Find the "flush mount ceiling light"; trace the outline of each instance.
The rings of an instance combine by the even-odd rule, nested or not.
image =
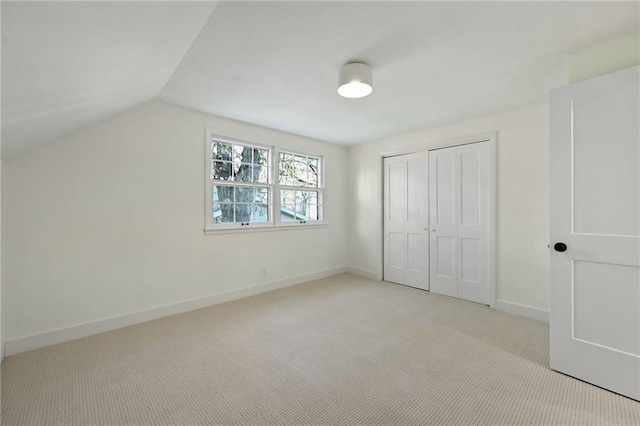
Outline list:
[[[359,98],[364,97],[372,93],[372,70],[370,66],[366,64],[357,62],[354,62],[344,65],[340,72],[338,92],[341,96],[348,98]]]

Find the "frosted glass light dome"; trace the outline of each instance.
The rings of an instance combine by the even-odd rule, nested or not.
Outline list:
[[[367,96],[372,93],[373,89],[372,84],[372,70],[367,64],[355,62],[346,64],[342,69],[340,73],[338,92],[341,96],[348,98],[359,98]]]

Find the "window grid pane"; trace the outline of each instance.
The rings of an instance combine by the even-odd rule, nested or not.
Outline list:
[[[241,186],[237,184],[235,185],[214,185],[213,190],[213,219],[214,223],[235,223],[258,222],[269,222],[271,218],[272,205],[271,200],[271,188],[267,186]]]
[[[212,171],[211,175],[211,179],[215,181],[233,181],[249,183],[255,183],[270,184],[271,160],[271,149],[255,146],[250,144],[234,143],[223,141],[213,140],[211,144]]]
[[[280,185],[288,186],[301,187],[319,188],[319,178],[320,158],[285,152],[280,152],[278,160],[279,174],[279,181]]]
[[[320,220],[322,215],[321,192],[320,180],[321,158],[288,152],[280,152],[278,158],[278,173],[280,188],[281,205],[280,210],[280,222],[298,221],[303,222]]]
[[[281,221],[290,221],[294,220],[305,221],[309,221],[320,220],[320,214],[322,206],[319,202],[320,198],[320,191],[308,191],[288,189],[284,189],[280,191],[281,197]]]
[[[279,212],[280,222],[296,222],[317,221],[322,219],[322,196],[321,157],[317,157],[283,151],[278,153],[276,165],[272,165],[271,149],[263,147],[212,138],[210,143],[211,161],[211,179],[213,183],[213,223],[236,224],[250,222],[273,222],[272,212],[275,207]],[[274,205],[272,191],[279,189],[280,196],[279,205]],[[273,184],[272,172],[277,172],[277,181]]]

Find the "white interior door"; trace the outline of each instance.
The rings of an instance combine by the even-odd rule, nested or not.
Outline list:
[[[428,258],[428,192],[427,152],[384,158],[384,280],[429,290]]]
[[[551,293],[550,316],[551,368],[635,399],[640,399],[640,187],[639,78],[640,68],[635,67],[557,89],[551,95],[551,272]]]
[[[490,162],[490,145],[488,141],[429,151],[429,165],[430,253],[430,291],[490,305],[491,288],[490,281],[490,232],[491,222],[490,191],[491,185]]]
[[[454,297],[458,297],[458,255],[457,198],[456,194],[457,152],[455,148],[447,148],[429,152],[429,224],[431,232],[430,239],[430,291]]]

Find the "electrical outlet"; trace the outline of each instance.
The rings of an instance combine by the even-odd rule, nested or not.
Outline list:
[[[266,267],[262,267],[260,270],[260,276],[262,277],[266,277],[267,275],[267,269]]]

